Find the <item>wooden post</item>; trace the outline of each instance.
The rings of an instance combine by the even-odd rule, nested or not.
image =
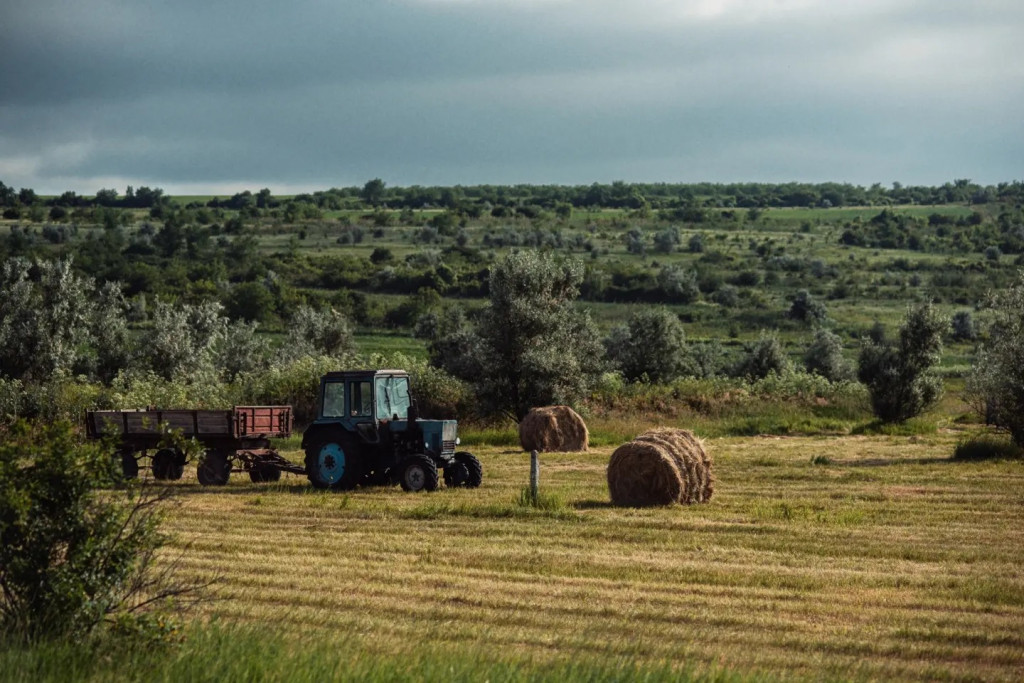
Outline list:
[[[540,469],[538,453],[535,449],[531,453],[530,487],[531,497],[535,505],[538,499],[539,483]]]

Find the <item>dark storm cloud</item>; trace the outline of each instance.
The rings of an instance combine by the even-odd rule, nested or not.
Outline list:
[[[319,188],[382,177],[392,183],[589,182],[596,180],[823,180],[937,182],[962,176],[985,182],[1019,178],[1023,146],[1018,118],[1024,99],[1024,61],[1017,44],[1024,22],[1016,3],[886,2],[837,3],[802,0],[735,0],[612,2],[597,0],[347,2],[122,2],[95,0],[65,3],[16,0],[1,12],[7,29],[0,56],[0,181],[47,191],[90,191],[119,182],[215,188],[241,184]]]

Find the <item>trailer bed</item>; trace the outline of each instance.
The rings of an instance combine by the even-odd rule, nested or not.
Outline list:
[[[167,441],[170,434],[197,441],[206,447],[197,468],[197,475],[202,485],[221,485],[226,483],[232,471],[247,471],[254,482],[277,481],[282,473],[305,474],[304,466],[292,463],[279,455],[271,446],[271,439],[286,438],[291,435],[293,419],[291,406],[236,406],[229,410],[150,409],[136,410],[95,410],[86,412],[86,432],[88,437],[118,441],[115,458],[119,459],[124,476],[131,478],[138,475],[141,462],[147,462],[156,479],[180,479],[189,458],[183,449]]]
[[[86,417],[87,436],[94,438],[119,435],[123,437],[142,436],[158,436],[174,431],[186,438],[195,438],[201,441],[205,438],[222,439],[256,439],[285,438],[290,436],[292,428],[292,414],[290,406],[237,406],[230,410],[104,410],[88,411]]]

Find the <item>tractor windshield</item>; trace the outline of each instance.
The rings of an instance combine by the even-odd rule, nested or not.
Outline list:
[[[409,393],[408,377],[381,377],[376,380],[376,391],[377,415],[379,419],[396,419],[403,420],[407,418],[408,410],[411,401]]]

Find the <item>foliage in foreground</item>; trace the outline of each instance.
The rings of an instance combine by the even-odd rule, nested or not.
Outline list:
[[[189,628],[181,645],[152,646],[151,642],[100,639],[84,642],[46,643],[0,649],[0,670],[13,679],[30,679],[37,682],[78,680],[169,681],[216,681],[220,683],[259,681],[482,681],[486,680],[507,683],[582,680],[598,683],[616,681],[732,681],[755,680],[723,669],[706,670],[670,663],[645,663],[624,658],[592,657],[541,661],[525,655],[504,654],[472,643],[425,648],[417,652],[381,655],[359,645],[358,640],[335,642],[330,636],[314,635],[322,645],[314,648],[265,628],[214,625]]]
[[[0,445],[0,633],[5,639],[25,641],[84,636],[106,621],[125,622],[170,597],[188,592],[172,580],[173,565],[157,570],[154,555],[168,540],[158,527],[165,494],[140,485],[101,491],[116,482],[112,459],[98,445],[78,443],[69,424],[56,424],[31,431],[25,423],[16,423]]]

